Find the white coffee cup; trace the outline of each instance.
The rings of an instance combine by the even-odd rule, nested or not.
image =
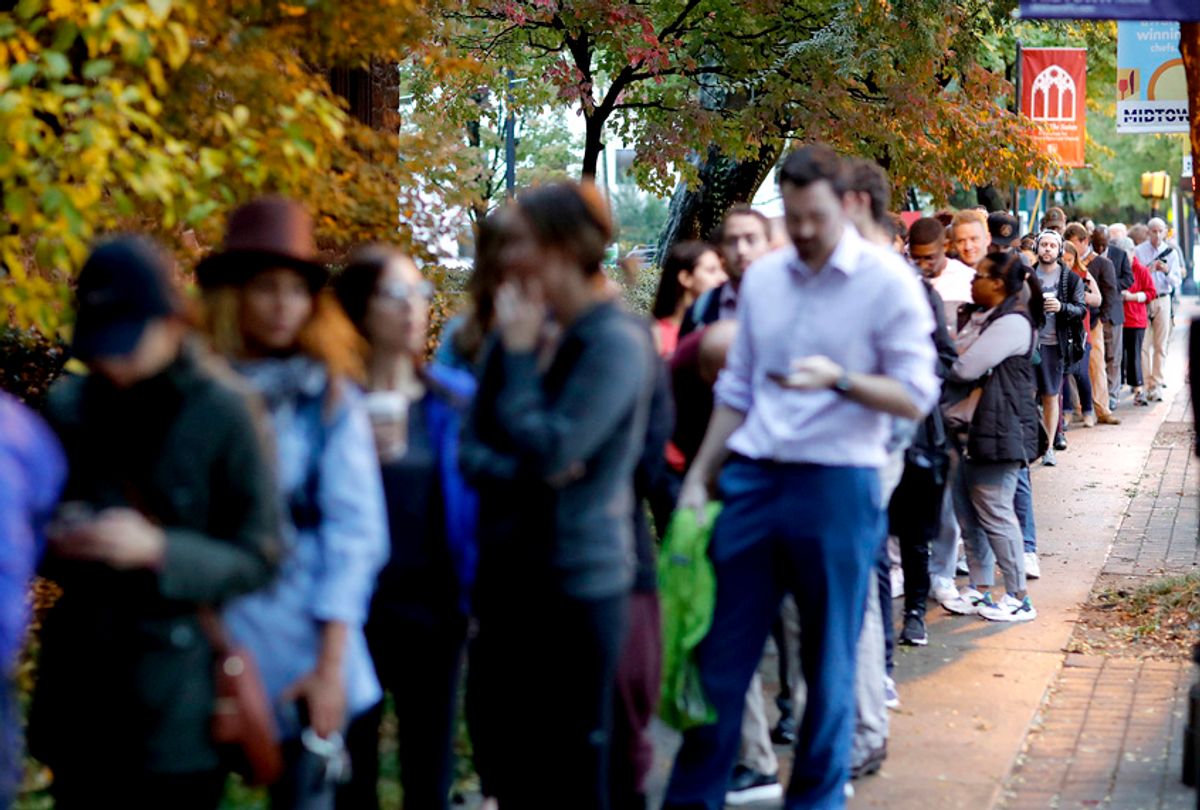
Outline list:
[[[382,461],[393,460],[403,455],[407,449],[407,441],[409,398],[397,392],[385,391],[368,392],[364,398],[364,403],[373,428],[378,455]]]

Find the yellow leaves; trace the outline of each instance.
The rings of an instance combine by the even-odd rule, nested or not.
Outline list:
[[[304,6],[296,5],[292,5],[284,3],[279,3],[278,10],[285,16],[294,18],[301,17],[307,14],[307,10]]]

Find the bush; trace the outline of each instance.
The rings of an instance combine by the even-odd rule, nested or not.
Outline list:
[[[22,400],[32,408],[41,410],[50,386],[61,373],[67,359],[68,348],[64,342],[50,339],[34,329],[20,329],[6,327],[0,330],[0,388]]]

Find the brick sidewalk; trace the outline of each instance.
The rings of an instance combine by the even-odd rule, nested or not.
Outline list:
[[[999,806],[1011,810],[1105,807],[1123,810],[1171,810],[1196,807],[1196,794],[1180,782],[1183,729],[1187,713],[1187,694],[1194,677],[1191,663],[1172,661],[1146,661],[1071,654],[1045,700],[1006,785]],[[1169,414],[1156,435],[1146,466],[1103,570],[1104,575],[1155,577],[1194,571],[1200,563],[1197,535],[1200,468],[1194,456],[1189,394],[1185,389],[1175,398]]]
[[[1145,576],[1186,573],[1200,566],[1200,546],[1197,542],[1197,528],[1200,523],[1200,465],[1193,453],[1193,428],[1190,417],[1191,402],[1188,390],[1183,390],[1175,399],[1167,419],[1158,431],[1139,485],[1103,570],[1103,574]]]
[[[1020,756],[999,805],[1007,810],[1073,809],[1103,806],[1123,810],[1171,810],[1195,807],[1195,793],[1180,782],[1182,739],[1188,689],[1191,682],[1191,665],[1182,663],[1110,659],[1098,656],[1070,655],[1026,742],[1026,752]]]

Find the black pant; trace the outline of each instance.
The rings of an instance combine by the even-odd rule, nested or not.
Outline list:
[[[900,546],[904,583],[905,613],[914,612],[923,617],[930,588],[929,566],[931,541],[940,533],[942,501],[946,484],[946,470],[936,470],[906,462],[903,474],[889,504],[889,517],[890,531],[897,536]]]
[[[1126,384],[1132,387],[1139,387],[1143,386],[1142,351],[1143,341],[1146,329],[1124,327],[1123,332],[1123,377]]]
[[[457,714],[457,688],[466,635],[466,619],[458,615],[430,616],[429,620],[381,618],[376,611],[367,627],[367,639],[382,688],[391,694],[397,723],[399,769],[405,807],[433,810],[447,809],[453,773],[453,745]],[[378,792],[380,726],[385,714],[382,702],[352,721],[346,739],[352,762],[352,780],[337,790],[338,810],[368,810],[379,807]]]
[[[615,673],[627,622],[629,593],[601,599],[577,599],[512,581],[497,598],[478,600],[479,632],[471,644],[467,707],[478,772],[485,794],[497,797],[502,807],[530,810],[570,807],[574,810],[607,810],[609,806],[609,764]]]
[[[97,808],[126,808],[130,810],[216,810],[224,793],[226,774],[220,771],[179,774],[152,774],[121,772],[115,769],[105,769],[101,771],[64,769],[57,771],[50,790],[56,810],[93,810]]]

